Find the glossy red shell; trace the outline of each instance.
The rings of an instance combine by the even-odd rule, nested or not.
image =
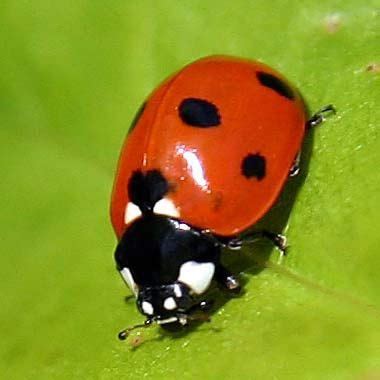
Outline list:
[[[223,236],[235,235],[250,227],[266,213],[278,197],[288,177],[290,168],[301,147],[305,131],[306,113],[301,97],[282,75],[264,64],[254,61],[222,56],[214,56],[201,59],[187,66],[160,85],[148,98],[146,106],[135,127],[126,140],[122,149],[112,195],[111,216],[116,235],[120,238],[126,227],[124,220],[125,209],[129,201],[127,192],[128,182],[133,171],[159,169],[171,185],[167,197],[173,201],[180,215],[180,219],[189,224]],[[209,128],[199,128],[187,125],[179,118],[178,107],[184,98],[205,99],[217,106],[221,116],[221,125]],[[247,178],[242,174],[242,161],[249,153],[258,154],[266,158],[266,174],[263,179]],[[257,77],[257,72],[264,72],[274,76],[293,89],[294,98],[290,99],[261,84]]]

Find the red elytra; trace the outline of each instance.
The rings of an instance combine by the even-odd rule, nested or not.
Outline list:
[[[304,136],[307,113],[301,97],[295,88],[291,86],[281,74],[264,64],[250,60],[224,56],[211,56],[196,61],[188,65],[165,81],[148,98],[146,104],[133,129],[128,136],[121,151],[111,202],[111,218],[116,235],[120,238],[126,229],[125,214],[128,201],[128,181],[134,171],[159,170],[169,182],[171,191],[165,196],[173,202],[179,214],[178,218],[188,224],[221,236],[230,236],[238,234],[254,224],[269,210],[278,197],[286,181],[295,158],[300,150]],[[217,108],[220,119],[219,125],[204,128],[188,125],[179,114],[180,106],[184,99],[198,99],[207,101]],[[244,159],[252,155],[264,161],[259,164],[259,175],[253,167],[254,175],[247,175],[247,170],[244,166]]]

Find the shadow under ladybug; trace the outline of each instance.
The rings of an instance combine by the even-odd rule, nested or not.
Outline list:
[[[132,330],[157,324],[168,330],[190,326],[190,330],[210,317],[228,299],[211,293],[213,282],[228,295],[236,296],[241,293],[242,286],[236,274],[244,270],[255,274],[263,269],[274,246],[285,255],[287,239],[279,233],[285,229],[297,192],[305,178],[311,153],[313,127],[321,123],[326,115],[335,112],[333,105],[326,106],[310,118],[302,96],[280,73],[260,62],[234,57],[212,56],[203,58],[189,65],[162,83],[151,95],[136,117],[121,154],[111,202],[111,220],[118,239],[115,257],[118,271],[135,295],[137,308],[146,318],[145,322],[122,331],[118,338],[125,339]],[[254,244],[258,239],[272,243],[257,253]],[[252,258],[246,254],[221,254],[246,249],[253,253]]]

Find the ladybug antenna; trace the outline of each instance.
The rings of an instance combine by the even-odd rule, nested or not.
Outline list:
[[[140,328],[146,328],[151,326],[154,321],[153,319],[148,319],[142,324],[138,324],[131,327],[125,329],[120,332],[119,332],[118,336],[119,340],[125,340],[133,330]]]

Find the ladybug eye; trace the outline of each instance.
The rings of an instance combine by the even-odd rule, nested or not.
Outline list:
[[[278,93],[278,94],[291,100],[293,100],[295,96],[292,90],[287,84],[277,77],[271,74],[263,72],[257,72],[256,74],[257,78],[262,85],[271,89]]]
[[[217,107],[212,103],[206,100],[195,98],[185,98],[181,103],[178,110],[181,120],[186,124],[192,126],[204,128],[210,127],[217,126],[221,123],[220,115]]]

